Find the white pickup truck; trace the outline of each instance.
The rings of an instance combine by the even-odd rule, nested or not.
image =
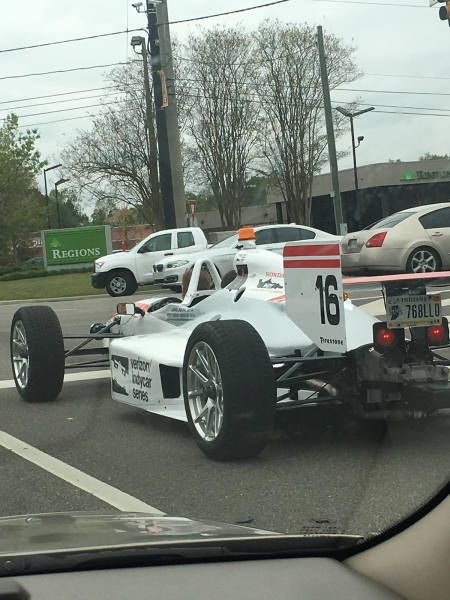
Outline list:
[[[95,261],[95,271],[92,275],[92,287],[99,289],[106,288],[107,292],[114,297],[133,294],[139,286],[154,283],[154,275],[153,264],[164,258],[187,252],[198,252],[208,247],[207,240],[202,230],[197,227],[190,227],[156,232],[141,241],[128,251],[124,252],[117,252],[100,258]]]

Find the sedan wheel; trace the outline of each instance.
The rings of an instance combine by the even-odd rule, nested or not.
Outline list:
[[[408,272],[419,273],[434,272],[439,270],[440,266],[439,259],[437,255],[433,250],[425,248],[420,248],[413,252],[410,257],[408,261]]]

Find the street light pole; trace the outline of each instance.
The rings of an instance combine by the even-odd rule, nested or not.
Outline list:
[[[364,138],[361,136],[358,140],[358,146],[355,142],[354,123],[354,118],[361,115],[371,111],[375,110],[375,107],[371,107],[354,112],[351,112],[344,108],[340,106],[335,108],[339,112],[350,119],[351,134],[352,140],[353,167],[354,173],[355,195],[359,189],[359,185],[357,169],[356,150],[359,146],[359,144]]]
[[[48,228],[50,229],[51,226],[49,208],[49,201],[47,184],[47,180],[46,173],[51,170],[58,168],[62,166],[61,164],[59,164],[43,169],[44,177],[45,194],[46,200],[46,208],[47,216]]]
[[[59,179],[56,183],[55,181],[54,187],[55,191],[55,199],[57,211],[58,227],[59,228],[61,228],[62,224],[61,213],[58,198],[58,186],[69,181],[69,179],[63,178]]]
[[[354,120],[352,115],[350,118],[351,133],[352,141],[353,163],[354,170],[354,174],[355,190],[358,190],[359,188],[358,176],[357,171],[356,148],[355,144],[354,127]]]

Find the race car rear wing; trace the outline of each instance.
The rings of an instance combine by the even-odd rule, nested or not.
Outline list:
[[[450,271],[443,271],[441,272],[396,274],[376,276],[356,277],[343,278],[343,286],[346,291],[355,290],[363,290],[369,288],[387,289],[398,288],[407,289],[413,291],[418,288],[429,287],[450,287]]]
[[[341,268],[340,245],[336,243],[299,242],[287,244],[284,249],[283,257],[286,297],[286,312],[290,319],[324,352],[343,353],[366,344],[372,340],[372,326],[376,319],[360,310],[355,310],[345,301],[344,290],[357,289],[377,288],[383,292],[386,308],[392,298],[388,320],[388,327],[417,327],[422,325],[442,323],[440,297],[433,298],[431,303],[422,300],[429,287],[450,287],[450,272],[407,274],[354,278],[343,278]],[[412,319],[404,319],[401,314],[405,305],[411,309]],[[406,304],[403,294],[408,296]],[[433,311],[432,320],[429,312]]]

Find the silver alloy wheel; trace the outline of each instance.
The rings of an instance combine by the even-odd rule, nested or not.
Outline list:
[[[22,389],[26,388],[28,382],[29,368],[29,350],[24,326],[22,321],[18,320],[14,326],[12,336],[12,359],[15,378],[19,387]]]
[[[193,346],[189,355],[187,366],[187,393],[190,412],[195,429],[204,441],[214,441],[218,436],[223,426],[223,391],[221,374],[217,359],[211,347],[205,342],[199,341]]]
[[[437,269],[437,264],[436,257],[430,251],[425,249],[422,249],[415,252],[411,258],[411,268],[414,273],[435,272]]]
[[[125,293],[127,286],[127,282],[123,276],[117,275],[111,279],[110,284],[109,284],[111,289],[116,295],[120,295]]]

